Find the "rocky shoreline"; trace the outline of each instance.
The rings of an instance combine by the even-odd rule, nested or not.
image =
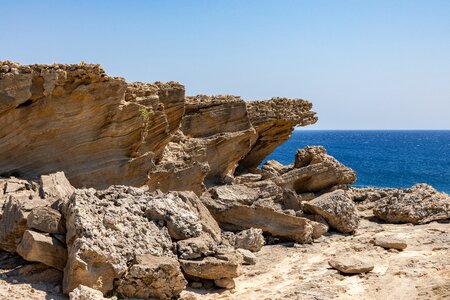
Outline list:
[[[310,146],[296,151],[294,164],[285,166],[274,160],[258,166],[273,150],[288,139],[296,126],[306,126],[317,121],[310,102],[299,99],[272,98],[266,101],[245,101],[236,96],[186,96],[180,83],[128,83],[123,79],[108,76],[99,65],[21,65],[7,61],[0,63],[0,235],[1,262],[0,296],[27,299],[66,299],[101,299],[105,297],[206,299],[210,298],[253,299],[257,297],[303,299],[391,299],[387,289],[398,299],[442,299],[450,296],[450,256],[449,241],[450,197],[425,184],[418,184],[408,189],[351,188],[356,179],[355,172],[327,154],[322,146]],[[403,294],[385,280],[397,283]],[[424,260],[419,269],[415,263]],[[426,245],[422,240],[432,238]]]

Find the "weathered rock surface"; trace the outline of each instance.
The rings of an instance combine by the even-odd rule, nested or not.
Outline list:
[[[8,195],[7,199],[3,206],[3,215],[0,221],[0,248],[6,251],[15,252],[18,245],[27,227],[27,219],[29,214],[33,208],[46,205],[48,203],[38,197],[30,199],[30,195],[24,194],[18,195]]]
[[[53,209],[50,207],[37,207],[33,208],[27,218],[27,227],[29,228],[38,230],[42,232],[56,234],[64,234],[66,233],[64,221],[61,214],[58,210]]]
[[[302,243],[312,241],[315,223],[305,218],[285,214],[281,210],[281,199],[283,193],[282,189],[270,181],[238,185],[221,186],[212,188],[202,196],[202,201],[211,212],[214,217],[224,229],[231,230],[243,230],[251,228],[259,228],[270,234]]]
[[[188,260],[180,259],[180,264],[183,272],[190,276],[198,278],[215,280],[216,279],[227,278],[231,278],[238,277],[242,271],[242,267],[241,267],[243,258],[240,254],[236,253],[228,252],[229,253],[219,254],[215,257],[211,256],[196,260]]]
[[[373,240],[373,244],[382,247],[386,249],[391,249],[404,250],[407,246],[407,244],[405,240],[401,238],[396,236],[379,234],[375,236]]]
[[[430,186],[425,184],[417,184],[409,189],[399,190],[401,189],[395,190],[389,195],[383,198],[375,204],[373,211],[375,216],[389,223],[406,223],[421,224],[433,221],[449,219],[450,217],[450,198],[447,194],[438,192]]]
[[[127,297],[136,298],[145,298],[172,299],[179,294],[185,289],[187,282],[183,276],[177,259],[169,257],[156,256],[147,254],[148,255],[137,255],[133,265],[129,269],[125,276],[117,282],[118,288],[118,292]]]
[[[67,249],[63,244],[56,239],[48,235],[29,230],[26,230],[20,243],[17,248],[17,253],[21,255],[25,260],[39,262],[59,270],[64,270],[67,260]]]
[[[219,287],[227,289],[234,289],[235,287],[235,283],[233,279],[234,278],[220,278],[222,279],[218,279],[214,280],[214,284]]]
[[[329,261],[329,265],[343,273],[350,274],[355,274],[364,273],[372,271],[374,267],[373,263],[370,262],[366,259],[362,259],[354,257],[339,257],[341,258],[336,258]]]
[[[332,157],[328,155],[323,147],[319,146],[308,146],[303,149],[297,150],[296,161],[293,169],[274,179],[277,184],[286,188],[290,188],[294,190],[298,193],[318,192],[322,192],[330,188],[337,186],[345,186],[354,183],[356,179],[356,175],[353,170],[345,166]]]
[[[238,163],[242,169],[249,169],[256,168],[263,160],[266,157],[281,144],[288,140],[296,126],[305,126],[310,124],[314,124],[317,120],[315,113],[311,111],[312,106],[309,102],[299,99],[273,98],[267,101],[252,101],[246,103],[249,117],[251,123],[256,130],[257,138],[252,147],[251,151]]]
[[[41,197],[46,198],[53,198],[56,200],[67,200],[71,196],[75,189],[70,183],[65,176],[64,172],[58,172],[47,175],[42,175],[40,178],[40,183]]]
[[[235,248],[239,248],[248,250],[254,252],[260,251],[265,242],[262,229],[256,228],[249,228],[251,229],[244,230],[236,234],[233,238],[233,245]]]
[[[99,65],[80,64],[76,65],[38,65],[22,66],[7,62],[2,63],[10,68],[0,71],[0,154],[0,169],[3,174],[19,174],[29,176],[37,176],[63,170],[71,183],[78,187],[85,186],[105,187],[112,184],[144,185],[147,179],[147,174],[152,165],[152,157],[159,155],[181,122],[184,109],[184,87],[178,83],[128,84],[121,78],[108,77]],[[11,72],[13,64],[15,71]]]
[[[70,291],[69,296],[70,300],[101,300],[106,299],[108,298],[104,298],[102,292],[99,291],[95,289],[82,285],[80,285],[71,292]]]
[[[246,265],[252,265],[256,264],[256,255],[252,252],[248,250],[240,248],[239,247],[236,251],[243,256],[243,264]]]
[[[149,221],[145,214],[148,203],[152,201],[152,195],[145,194],[144,190],[121,186],[112,187],[103,191],[98,191],[91,189],[77,190],[70,199],[67,211],[67,232],[68,262],[64,272],[64,279],[63,286],[66,293],[70,292],[80,284],[97,289],[105,293],[113,289],[114,280],[122,277],[128,269],[127,264],[135,259],[135,255],[150,254],[161,256],[173,256],[173,245],[166,227],[159,227],[153,222]]]
[[[344,233],[352,232],[355,231],[359,223],[359,218],[356,206],[352,200],[344,190],[338,190],[333,192],[324,194],[310,201],[302,203],[305,212],[322,216],[330,226]]]

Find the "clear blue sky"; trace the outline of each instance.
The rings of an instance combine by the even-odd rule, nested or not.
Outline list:
[[[129,81],[178,81],[184,84],[188,95],[199,94],[235,94],[247,99],[266,99],[274,96],[297,97],[311,100],[320,118],[314,129],[450,129],[450,1],[379,0],[375,1],[261,1],[211,1],[44,1],[4,1],[0,2],[0,25],[1,35],[0,58],[23,63],[76,63],[82,61],[101,64],[109,74],[124,77]]]

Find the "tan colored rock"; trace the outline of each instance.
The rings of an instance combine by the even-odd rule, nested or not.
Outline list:
[[[354,257],[348,256],[346,257],[342,257],[330,260],[328,262],[330,266],[338,270],[343,273],[349,274],[353,274],[366,273],[372,271],[374,267],[373,263],[372,263],[366,259],[362,259]]]
[[[4,174],[17,173],[32,177],[63,170],[67,177],[74,186],[106,187],[112,184],[125,184],[141,186],[147,181],[147,174],[153,165],[152,158],[159,155],[178,128],[184,112],[184,87],[176,82],[148,84],[137,83],[127,84],[123,78],[109,77],[99,65],[81,64],[77,65],[45,65],[17,66],[17,72],[0,73],[0,152],[0,168]],[[8,61],[2,65],[12,65]]]
[[[243,259],[243,264],[246,265],[255,265],[256,263],[256,255],[252,252],[248,250],[240,248],[239,248],[235,250],[237,251],[236,252],[242,255]]]
[[[341,190],[338,190],[333,192],[324,194],[310,201],[302,203],[305,212],[322,216],[330,226],[342,232],[346,233],[355,231],[359,223],[359,216],[355,204],[345,191]]]
[[[72,292],[69,293],[69,299],[72,300],[101,300],[106,299],[108,298],[104,298],[102,292],[101,292],[97,290],[83,285],[79,285],[79,286],[75,288]]]
[[[42,232],[56,234],[64,234],[66,233],[64,221],[62,217],[60,212],[50,207],[37,207],[33,208],[27,218],[27,227],[29,228],[38,230]]]
[[[147,193],[142,189],[120,186],[113,186],[106,190],[96,191],[92,189],[78,190],[70,198],[66,217],[68,256],[68,261],[64,273],[64,280],[63,284],[64,292],[68,293],[81,284],[97,289],[104,293],[111,291],[115,279],[120,279],[128,270],[128,262],[133,261],[136,255],[149,254],[160,256],[173,256],[172,241],[165,227],[159,228],[145,216],[145,208],[148,202],[152,201],[154,195]]]
[[[220,278],[222,279],[218,279],[214,280],[214,284],[219,287],[221,288],[230,289],[234,289],[235,287],[235,283],[233,279],[234,278]]]
[[[3,215],[0,221],[0,249],[10,252],[15,252],[18,245],[27,227],[27,219],[29,214],[33,208],[47,205],[48,203],[37,197],[30,199],[32,194],[22,193],[18,194],[9,194],[3,206]]]
[[[320,146],[313,146],[298,150],[296,159],[295,168],[274,179],[273,179],[278,185],[295,190],[298,194],[312,192],[322,192],[335,186],[353,184],[356,179],[356,175],[353,170],[345,166],[332,157],[326,154],[326,152],[324,148]]]
[[[257,138],[253,145],[251,150],[239,164],[241,168],[246,169],[256,168],[263,160],[266,157],[281,144],[288,140],[296,126],[305,126],[310,124],[314,124],[317,120],[315,113],[311,111],[313,105],[305,100],[297,99],[273,98],[266,101],[250,101],[246,103],[249,117],[251,123],[256,130],[257,134]]]
[[[379,234],[374,237],[373,242],[376,245],[382,247],[386,249],[393,249],[402,250],[406,249],[407,245],[406,241],[403,239],[399,237],[392,235],[385,235]]]
[[[252,228],[245,230],[241,231],[234,236],[233,242],[235,248],[239,248],[248,250],[254,252],[260,251],[262,247],[265,243],[263,234],[263,230],[259,228]]]
[[[181,267],[185,273],[196,278],[211,279],[211,280],[225,278],[232,278],[237,277],[241,274],[242,270],[241,266],[243,259],[241,255],[237,253],[233,253],[229,252],[224,254],[218,255],[215,257],[207,257],[197,260],[187,260],[181,259],[179,260]]]
[[[53,237],[29,230],[26,230],[20,243],[17,248],[17,251],[25,260],[39,262],[59,270],[63,270],[67,261],[67,250],[63,244]]]
[[[217,242],[209,235],[203,232],[200,236],[186,239],[177,242],[177,249],[178,257],[184,259],[192,259],[199,258],[203,256],[209,256],[214,255],[217,251]]]
[[[376,202],[373,212],[375,216],[389,223],[404,223],[423,224],[433,221],[450,219],[450,196],[444,193],[439,193],[431,186],[424,184],[417,184],[409,189],[402,189],[395,190],[387,196]]]
[[[261,182],[238,185],[219,186],[212,188],[202,196],[202,201],[210,211],[214,217],[224,229],[235,231],[252,228],[259,228],[271,235],[288,239],[301,243],[307,243],[312,241],[313,237],[314,227],[318,224],[305,218],[285,214],[282,209],[283,190],[271,181],[261,181]]]
[[[40,178],[40,185],[41,191],[43,198],[50,198],[66,200],[71,196],[75,189],[70,183],[65,176],[64,172],[57,172],[52,174],[46,175],[42,175]]]
[[[150,298],[167,299],[172,299],[181,293],[186,286],[187,282],[181,272],[180,265],[175,258],[150,255],[137,255],[134,263],[129,269],[125,276],[116,282],[118,292],[126,297],[146,299]]]

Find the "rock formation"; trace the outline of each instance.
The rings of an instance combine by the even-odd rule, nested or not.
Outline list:
[[[303,126],[313,123],[317,120],[309,102],[301,100],[276,99],[246,103],[236,96],[209,96],[184,97],[184,87],[177,83],[126,83],[124,79],[109,77],[99,65],[80,64],[76,65],[36,65],[22,66],[8,61],[0,63],[0,116],[0,150],[0,175],[9,176],[35,177],[63,170],[73,186],[104,188],[112,184],[122,184],[136,186],[147,184],[153,189],[170,190],[193,190],[200,196],[205,181],[219,182],[233,176],[239,162],[242,168],[256,167],[262,159],[288,138],[295,126]]]
[[[374,227],[390,228],[388,223],[422,224],[450,219],[450,197],[422,184],[406,189],[350,188],[357,178],[355,172],[331,157],[322,146],[310,146],[298,150],[292,164],[286,166],[272,160],[259,167],[264,158],[289,137],[295,127],[315,123],[317,119],[309,102],[299,99],[274,98],[270,100],[246,102],[237,96],[184,96],[184,87],[177,83],[126,83],[124,79],[110,77],[97,65],[40,65],[22,66],[9,62],[0,62],[0,225],[0,256],[6,263],[12,257],[25,266],[11,275],[21,278],[39,278],[49,276],[61,285],[56,292],[69,294],[71,299],[104,299],[104,295],[117,294],[124,297],[169,299],[179,297],[188,284],[193,288],[213,288],[236,289],[241,276],[245,268],[259,268],[260,253],[274,244],[287,241],[307,257],[307,249],[314,248],[315,255],[297,264],[309,264],[322,254],[320,246],[332,248],[333,252],[322,258],[320,276],[328,274],[327,264],[343,273],[352,274],[371,272],[375,264],[352,256],[336,257],[336,252],[369,252],[384,255],[409,249],[411,243],[394,234],[384,234]],[[347,235],[326,234],[331,229],[350,234],[359,244],[337,250],[329,243],[345,240]],[[311,270],[284,272],[285,262],[292,262],[290,257],[284,258],[279,267],[283,274],[296,274],[297,283]],[[297,297],[304,286],[293,294],[285,294],[285,298]],[[281,257],[270,257],[262,265],[269,264]],[[282,288],[297,284],[286,282]],[[320,281],[320,285],[334,280]]]

